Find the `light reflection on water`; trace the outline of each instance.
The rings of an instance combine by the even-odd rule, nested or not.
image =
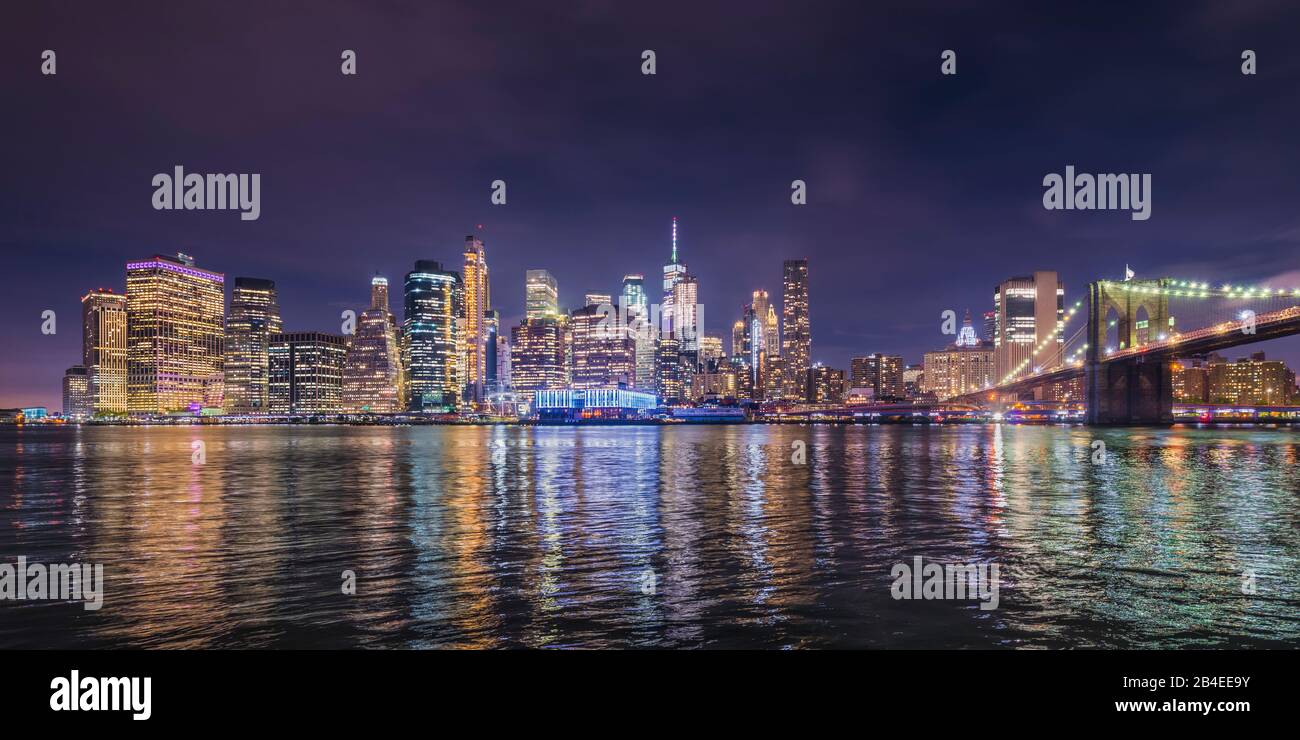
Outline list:
[[[103,562],[107,581],[104,609],[94,613],[63,602],[0,602],[0,647],[697,647],[1143,647],[1300,645],[1300,473],[1296,472],[1298,432],[1287,429],[1105,429],[995,426],[748,426],[706,427],[261,427],[11,428],[0,430],[0,556],[3,562]],[[915,556],[946,563],[999,562],[1002,576],[999,609],[980,612],[976,602],[896,601],[890,597],[890,568]],[[1091,464],[1095,438],[1107,443],[1107,465]],[[357,573],[357,595],[342,594],[344,570]],[[791,464],[794,441],[807,444],[807,465]],[[193,440],[206,444],[206,464],[191,464]],[[1242,594],[1244,572],[1256,573],[1257,594]]]

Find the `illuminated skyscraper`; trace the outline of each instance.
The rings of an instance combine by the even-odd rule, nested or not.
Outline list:
[[[994,354],[996,384],[1004,382],[1033,372],[1040,364],[1059,357],[1059,350],[1064,341],[1061,331],[1064,325],[1064,288],[1055,271],[1040,271],[1029,275],[1010,278],[997,286],[993,296],[995,317]],[[1035,354],[1035,349],[1043,342],[1049,343]]]
[[[484,326],[485,370],[484,395],[499,392],[503,389],[498,375],[499,365],[500,320],[499,313],[495,310],[489,309],[484,312]]]
[[[624,275],[621,295],[620,308],[630,336],[634,339],[636,371],[633,384],[636,388],[650,391],[654,391],[655,363],[655,333],[652,326],[647,297],[644,286],[644,276],[640,274]]]
[[[767,291],[763,290],[754,290],[753,295],[753,305],[755,314],[762,322],[762,346],[768,356],[780,356],[781,348],[778,321],[774,306],[770,303]]]
[[[559,316],[558,289],[558,284],[554,277],[545,269],[526,270],[526,318],[531,319],[551,317]]]
[[[562,362],[564,385],[568,386],[572,381],[574,365],[573,341],[574,335],[572,323],[568,315],[562,315],[557,318],[560,327],[561,345],[560,349]]]
[[[670,261],[663,267],[663,292],[664,296],[661,308],[661,312],[670,326],[676,315],[673,308],[674,302],[674,290],[676,286],[687,274],[686,265],[679,263],[677,247],[677,220],[674,216],[672,220],[671,243],[671,254]]]
[[[228,415],[268,414],[268,351],[270,336],[283,330],[274,281],[248,277],[235,277],[230,310],[226,323],[224,376],[225,384],[225,398],[224,411]]]
[[[608,303],[588,305],[574,311],[571,315],[573,364],[571,384],[573,388],[614,388],[631,386],[635,375],[635,342],[618,322],[617,309]]]
[[[465,396],[470,401],[477,402],[483,400],[485,380],[487,376],[487,334],[485,322],[486,313],[490,308],[489,276],[483,242],[470,234],[466,239],[464,255],[463,287],[464,303],[463,309],[464,323],[463,341],[466,358],[464,363],[466,374],[464,378]]]
[[[683,366],[679,342],[672,333],[662,333],[659,339],[656,350],[656,393],[664,403],[674,403],[682,400],[689,389],[690,374],[689,369]]]
[[[92,415],[92,403],[88,373],[86,367],[79,365],[68,368],[63,379],[63,403],[62,410],[63,416],[80,420]]]
[[[342,379],[347,350],[343,336],[319,332],[292,332],[271,335],[268,352],[269,360],[269,407],[272,414],[332,415],[343,412],[342,395]]]
[[[564,324],[555,317],[525,319],[521,325],[513,327],[510,345],[510,377],[514,389],[531,402],[537,390],[563,389],[567,384],[564,350]]]
[[[642,308],[648,308],[648,301],[644,286],[644,274],[628,274],[623,277],[620,303],[627,307],[638,306]]]
[[[755,305],[751,303],[745,306],[742,316],[741,359],[749,374],[748,385],[755,390],[754,400],[762,399],[764,386],[761,379],[766,354],[763,330],[765,324]]]
[[[798,387],[794,389],[794,395],[801,398],[808,398],[807,371],[810,367],[811,339],[809,312],[808,264],[806,259],[784,261],[782,316],[782,356],[791,375]]]
[[[722,338],[715,336],[704,336],[701,338],[700,361],[702,366],[706,369],[715,368],[723,364],[725,357],[723,346]]]
[[[672,330],[680,344],[680,352],[694,356],[698,353],[701,326],[698,299],[698,280],[691,274],[682,274],[674,286],[672,296]]]
[[[127,410],[127,324],[127,298],[105,289],[90,291],[82,298],[83,336],[83,366],[87,371],[92,414],[125,414]]]
[[[766,401],[799,400],[791,395],[797,384],[791,376],[784,358],[777,355],[765,355],[762,361],[762,367],[759,375],[762,379],[762,393],[761,398]]]
[[[663,283],[664,295],[660,312],[656,353],[656,391],[666,401],[681,400],[690,389],[690,377],[698,368],[699,337],[702,327],[698,304],[698,284],[695,278],[688,274],[686,265],[678,260],[677,218],[673,216],[672,223],[670,260],[663,268]]]
[[[223,402],[224,326],[224,275],[196,268],[193,259],[185,254],[158,256],[127,264],[128,361],[127,376],[128,411],[133,414],[158,414],[204,407],[220,407]]]
[[[773,305],[769,304],[767,310],[767,316],[765,322],[765,340],[768,353],[773,356],[780,356],[781,348],[779,321]]]
[[[464,359],[458,352],[457,328],[464,320],[458,313],[463,303],[459,294],[461,289],[460,275],[454,271],[445,271],[437,261],[422,260],[415,262],[415,269],[406,275],[405,286],[403,363],[408,383],[408,410],[418,412],[448,412],[457,410],[461,388],[457,373]]]
[[[507,392],[513,389],[512,368],[512,349],[509,336],[502,335],[497,338],[497,387],[503,392]]]
[[[347,413],[398,413],[406,409],[400,346],[398,340],[395,318],[389,309],[388,282],[385,277],[375,276],[371,282],[371,297],[370,308],[361,314],[346,359],[342,383],[342,404]]]

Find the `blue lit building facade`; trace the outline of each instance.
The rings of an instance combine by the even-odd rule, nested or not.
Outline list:
[[[621,388],[537,390],[534,405],[540,421],[563,422],[636,420],[647,416],[657,405],[657,398],[654,394]]]
[[[409,398],[408,410],[414,412],[439,413],[456,411],[460,396],[459,360],[455,329],[461,308],[460,294],[461,284],[459,272],[444,270],[437,261],[421,260],[416,262],[414,270],[406,275],[404,290],[403,363],[407,378]]]

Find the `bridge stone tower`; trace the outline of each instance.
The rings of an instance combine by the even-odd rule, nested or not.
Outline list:
[[[1151,338],[1170,330],[1168,288],[1174,281],[1163,278],[1158,280],[1128,281],[1099,281],[1089,284],[1088,346],[1086,355],[1087,419],[1088,424],[1170,424],[1173,419],[1172,375],[1169,361],[1161,359],[1146,359],[1141,356],[1108,360],[1105,352],[1108,329],[1107,316],[1111,308],[1116,309],[1119,349],[1131,349],[1138,341],[1138,311],[1145,309]]]

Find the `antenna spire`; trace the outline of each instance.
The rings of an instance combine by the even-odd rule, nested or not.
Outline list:
[[[672,253],[671,264],[677,264],[678,261],[677,256],[677,219],[674,215],[672,218]]]

